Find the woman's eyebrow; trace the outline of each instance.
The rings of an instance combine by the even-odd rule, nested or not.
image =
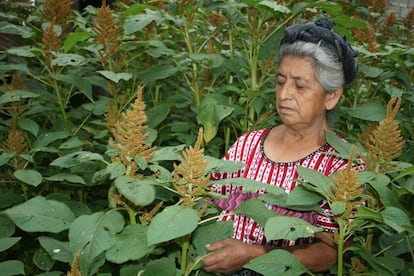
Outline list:
[[[293,76],[292,78],[295,80],[303,81],[307,83],[309,82],[309,79],[305,77],[301,76]],[[287,76],[280,72],[276,72],[276,77],[280,77],[278,76],[285,78],[287,78]]]

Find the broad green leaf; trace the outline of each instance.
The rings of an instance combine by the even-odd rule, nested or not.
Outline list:
[[[43,248],[38,248],[35,252],[33,257],[32,260],[36,267],[43,271],[48,271],[52,269],[55,264],[55,262]]]
[[[93,102],[92,89],[92,84],[87,80],[80,76],[74,75],[55,74],[51,74],[51,77],[56,80],[64,82],[70,85],[72,85],[76,87],[92,102]]]
[[[73,137],[68,140],[62,143],[59,147],[59,149],[73,149],[78,148],[83,146],[83,142],[77,137]]]
[[[276,216],[268,219],[265,225],[264,230],[267,240],[277,240],[281,239],[294,241],[300,238],[312,237],[315,233],[322,231],[322,229],[314,226],[305,221],[305,220],[294,217],[284,216]]]
[[[114,183],[119,192],[125,197],[133,203],[138,206],[145,206],[153,202],[155,198],[155,190],[153,185],[155,181],[154,179],[146,179],[134,178],[127,176],[121,176],[116,178]]]
[[[143,81],[144,85],[156,80],[165,79],[173,75],[179,71],[180,69],[177,67],[169,65],[157,65],[147,70],[142,72],[138,75]]]
[[[30,133],[34,136],[37,137],[37,136],[39,132],[39,125],[33,120],[29,118],[25,118],[18,121],[18,124],[20,128]]]
[[[62,168],[69,168],[77,166],[83,163],[83,162],[92,161],[102,161],[104,160],[102,156],[102,155],[96,153],[85,151],[81,151],[77,152],[71,153],[70,154],[60,157],[54,160],[49,165],[54,166]]]
[[[296,276],[303,275],[309,272],[306,267],[301,264],[294,255],[285,250],[281,249],[275,249],[264,255],[258,257],[251,260],[245,265],[243,267],[260,273],[266,276],[282,275],[287,276]]]
[[[116,240],[115,244],[111,248],[107,250],[106,255],[107,260],[113,263],[120,264],[130,261],[138,260],[148,254],[150,250],[147,246],[147,226],[139,224],[135,224],[133,225],[129,225],[124,228],[121,233],[116,236]]]
[[[169,146],[157,148],[154,152],[151,160],[156,162],[158,161],[177,160],[178,160],[182,152],[185,147],[185,145],[180,145],[176,146]]]
[[[32,37],[33,33],[33,29],[27,26],[21,25],[15,25],[10,23],[5,25],[0,26],[0,33],[11,34],[19,35],[20,36],[24,38],[28,38]]]
[[[379,258],[374,255],[365,248],[359,248],[359,254],[362,258],[364,260],[368,263],[370,267],[373,272],[376,272],[377,275],[396,275],[394,271],[389,267],[387,267],[385,263]]]
[[[297,185],[288,195],[286,201],[283,207],[295,210],[304,211],[323,211],[320,207],[320,203],[324,198],[320,195],[310,191],[301,185]]]
[[[234,212],[235,213],[241,213],[255,220],[259,225],[264,226],[270,217],[280,216],[279,214],[272,211],[268,209],[262,201],[258,199],[249,199],[241,204]]]
[[[213,172],[235,172],[243,168],[246,165],[244,164],[245,163],[232,161],[216,158],[208,155],[204,157],[208,162],[207,166],[205,170],[206,173]]]
[[[38,196],[29,200],[24,203],[5,210],[5,212],[18,227],[27,232],[39,232],[58,233],[69,228],[70,224],[74,221],[75,217],[71,210],[63,203],[53,200],[48,200],[40,196]]]
[[[277,12],[286,13],[290,13],[291,11],[288,7],[281,5],[280,5],[273,1],[260,1],[259,5],[261,6],[265,6],[270,8],[274,11]]]
[[[82,253],[79,262],[79,267],[82,275],[87,275],[94,265],[96,258],[115,244],[117,240],[115,235],[123,229],[125,221],[119,212],[111,210],[107,212],[98,212],[91,215],[86,215],[80,216],[71,224],[69,231],[69,245],[74,255],[80,249]]]
[[[161,104],[146,110],[146,112],[145,112],[148,118],[151,118],[148,122],[148,126],[151,128],[156,128],[159,124],[165,120],[170,113],[171,109],[169,105],[165,104]]]
[[[197,256],[202,256],[207,254],[206,245],[223,239],[232,237],[233,233],[233,221],[220,222],[222,221],[202,225],[197,228],[192,235],[192,242],[196,249]]]
[[[72,54],[56,53],[56,57],[51,61],[52,65],[57,66],[79,66],[87,64],[87,60],[86,57],[76,54]]]
[[[125,34],[132,34],[140,31],[148,25],[154,21],[157,25],[162,23],[164,19],[164,16],[158,11],[147,9],[146,11],[130,17],[126,20],[124,24],[124,28]]]
[[[114,179],[125,174],[126,170],[126,166],[123,164],[119,162],[112,162],[114,163],[110,163],[106,168],[106,170],[109,174],[110,172],[110,179]]]
[[[30,69],[28,67],[26,63],[19,63],[13,64],[7,63],[9,64],[0,64],[0,72],[3,71],[3,72],[18,71],[26,73],[30,73]]]
[[[35,93],[29,91],[21,90],[12,90],[12,91],[5,93],[3,93],[0,97],[0,104],[4,104],[7,103],[20,101],[22,99],[26,99],[35,98],[39,97],[39,95]]]
[[[23,46],[19,47],[14,47],[7,49],[7,51],[6,52],[11,55],[21,56],[22,57],[26,57],[30,58],[31,57],[35,57],[35,55],[31,50],[33,49],[32,46]]]
[[[189,56],[192,60],[194,60],[198,62],[200,62],[204,60],[208,60],[210,63],[210,68],[214,68],[218,67],[222,65],[224,61],[224,59],[221,55],[215,54],[194,53],[190,53]]]
[[[21,237],[12,237],[8,238],[1,238],[0,241],[0,252],[2,252],[8,249],[14,245],[19,241],[21,240]]]
[[[350,108],[346,109],[346,112],[352,117],[368,121],[379,122],[382,120],[386,117],[386,109],[385,105],[378,102],[372,102],[352,108]]]
[[[222,95],[216,94],[210,94],[205,96],[201,104],[199,112],[197,115],[197,121],[203,125],[204,131],[204,139],[207,143],[213,139],[216,136],[220,122],[229,115],[233,112],[234,108],[222,103],[226,103],[226,99]]]
[[[73,260],[73,256],[69,246],[69,242],[65,242],[54,239],[50,237],[42,236],[38,238],[39,242],[43,249],[49,254],[52,259],[58,261],[70,264]]]
[[[335,134],[331,132],[326,131],[325,134],[326,139],[329,144],[330,145],[335,148],[336,151],[342,156],[348,159],[352,148],[352,144],[350,144],[341,139]]]
[[[74,183],[86,185],[86,183],[83,178],[78,175],[70,173],[59,173],[49,177],[45,177],[44,179],[49,181],[62,182],[66,181],[72,183]]]
[[[346,203],[341,201],[336,201],[332,203],[331,202],[330,207],[334,215],[339,215],[343,213],[346,209]]]
[[[96,71],[106,78],[116,83],[117,83],[121,80],[125,80],[126,81],[130,80],[133,76],[131,73],[117,73],[110,71]]]
[[[328,177],[321,173],[315,170],[304,167],[297,167],[297,171],[299,175],[303,178],[305,182],[307,182],[311,183],[314,188],[315,186],[315,191],[326,198],[328,197],[327,192],[330,189],[331,185],[331,181]]]
[[[2,166],[8,163],[10,159],[15,155],[11,153],[3,153],[1,154],[0,155],[0,166]]]
[[[371,188],[375,190],[376,193],[378,193],[379,199],[385,206],[392,206],[402,208],[401,203],[397,199],[397,197],[394,191],[387,186],[390,182],[389,177],[383,174],[376,173],[368,171],[364,171],[358,175],[358,179],[363,183],[368,183]]]
[[[15,226],[13,222],[6,214],[2,213],[0,213],[0,238],[7,238],[12,236],[15,232]],[[1,190],[0,193],[2,192]],[[1,197],[0,199],[1,201]]]
[[[192,232],[196,229],[198,222],[198,218],[197,211],[189,207],[182,206],[178,205],[172,205],[174,206],[169,206],[155,216],[149,225],[147,233],[147,237],[148,245],[149,246],[178,238],[188,234]]]
[[[0,267],[1,275],[4,276],[21,275],[25,275],[24,266],[24,265],[21,261],[15,260],[8,260],[10,261],[5,261],[0,263]]]
[[[91,35],[90,33],[86,32],[71,32],[66,38],[64,42],[64,52],[66,53],[70,50],[79,42],[81,42],[87,40]]]
[[[145,267],[145,268],[138,273],[138,275],[143,276],[172,276],[179,275],[177,271],[175,263],[174,258],[164,258],[166,257],[150,261]]]
[[[36,141],[35,140],[34,147],[35,152],[37,148],[42,148],[48,146],[53,142],[58,140],[65,139],[68,137],[69,137],[69,133],[66,131],[59,131],[55,132],[45,132],[41,133]]]
[[[360,64],[360,69],[362,74],[363,73],[366,77],[373,78],[378,78],[384,71],[383,69],[376,67],[369,66],[365,64]]]
[[[18,204],[24,201],[24,197],[17,191],[15,191],[12,189],[5,187],[1,187],[0,185],[0,208],[3,209],[10,207],[10,206]]]
[[[383,218],[379,212],[378,214],[378,211],[362,206],[361,206],[357,208],[356,218],[361,218],[365,220],[370,220],[382,223],[384,222]]]
[[[401,209],[394,207],[389,206],[391,207],[386,207],[385,209],[380,212],[384,220],[384,223],[392,228],[397,232],[400,233],[404,231],[404,228],[401,226],[412,226],[409,218],[405,212]]]
[[[41,184],[43,179],[42,176],[38,171],[34,170],[16,170],[13,174],[17,179],[23,182],[32,186],[36,187]]]
[[[414,235],[404,232],[402,233],[397,234],[393,233],[391,234],[383,233],[379,238],[379,242],[380,248],[387,248],[387,249],[384,253],[384,255],[389,256],[393,256],[395,257],[402,256],[402,254],[409,253],[411,250],[409,245],[414,244]]]

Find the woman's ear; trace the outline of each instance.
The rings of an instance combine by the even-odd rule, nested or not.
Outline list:
[[[334,108],[339,101],[343,93],[343,88],[341,87],[336,90],[332,92],[328,93],[327,93],[326,97],[325,106],[326,110],[330,110],[334,109]]]

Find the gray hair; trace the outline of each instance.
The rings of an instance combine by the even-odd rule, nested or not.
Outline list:
[[[327,93],[332,92],[339,88],[344,86],[345,79],[342,62],[338,61],[338,57],[332,55],[328,49],[325,49],[318,44],[300,41],[297,41],[293,43],[285,43],[280,46],[279,55],[279,65],[284,56],[289,56],[308,57],[312,59],[314,66],[315,75],[322,87]]]

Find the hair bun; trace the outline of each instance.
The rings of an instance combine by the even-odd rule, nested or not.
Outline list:
[[[325,29],[332,30],[333,28],[333,23],[327,18],[322,18],[318,19],[315,23],[315,25],[316,25],[320,27],[327,28]]]

